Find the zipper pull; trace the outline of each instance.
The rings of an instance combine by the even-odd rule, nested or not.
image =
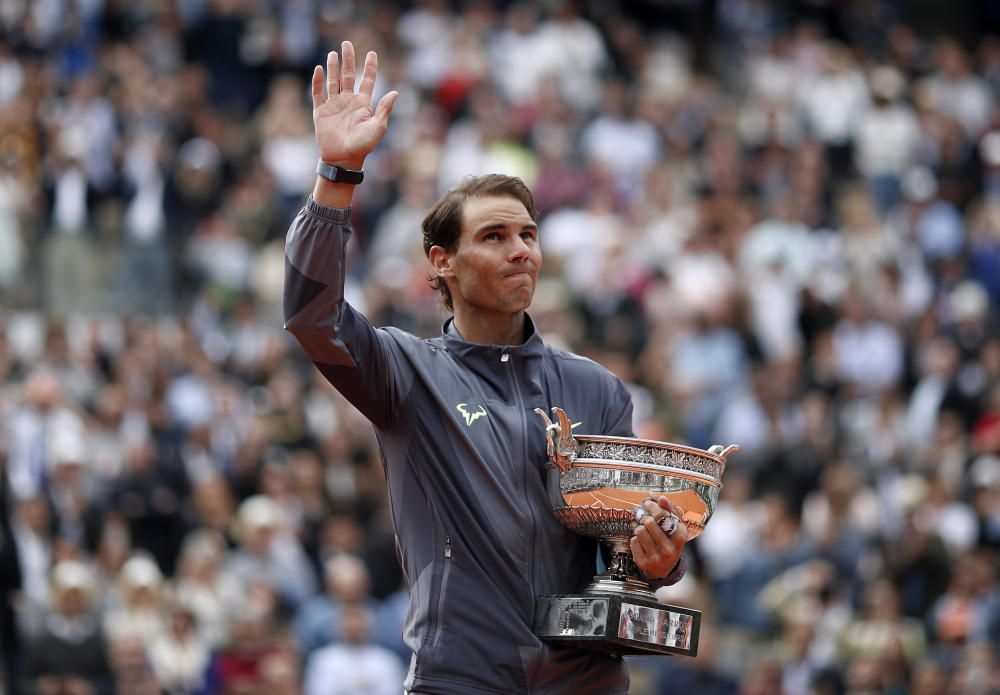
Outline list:
[[[445,550],[444,554],[445,558],[450,558],[452,554],[451,540],[450,536],[445,536]]]
[[[510,355],[509,350],[504,349],[502,353],[501,357],[501,361],[502,363],[506,363],[510,360]]]

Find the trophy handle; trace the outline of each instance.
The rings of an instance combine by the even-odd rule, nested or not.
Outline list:
[[[537,408],[533,411],[540,416],[545,424],[545,431],[547,442],[547,455],[564,474],[570,470],[578,452],[578,445],[572,434],[572,427],[570,418],[561,408],[553,407],[552,411],[556,418],[557,422],[553,423],[542,408]]]
[[[715,445],[710,449],[711,453],[715,453],[720,456],[723,460],[727,460],[728,456],[740,450],[740,445],[733,444],[723,449],[720,445]]]
[[[725,448],[721,445],[713,445],[708,449],[709,453],[713,454],[722,458],[724,464],[728,463],[728,456],[740,450],[740,445],[732,444]]]

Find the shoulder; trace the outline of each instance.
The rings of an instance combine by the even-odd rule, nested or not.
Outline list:
[[[383,338],[383,342],[387,341],[396,346],[400,351],[411,355],[418,354],[447,354],[447,350],[442,337],[425,338],[396,327],[389,326],[376,329]]]
[[[632,399],[629,390],[618,377],[602,365],[593,360],[562,349],[546,346],[546,380],[558,382],[558,397],[566,407],[573,407],[571,417],[585,423],[589,431],[612,435],[632,436]]]
[[[296,617],[307,619],[320,617],[322,619],[335,612],[336,607],[333,601],[327,596],[323,594],[318,594],[307,599],[300,604],[296,611]]]
[[[591,359],[566,350],[546,345],[545,356],[551,367],[565,376],[583,378],[592,381],[596,380],[610,388],[625,390],[625,386],[619,378],[602,365]]]

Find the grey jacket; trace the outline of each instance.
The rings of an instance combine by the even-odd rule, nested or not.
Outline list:
[[[592,361],[546,345],[530,325],[530,337],[520,346],[493,346],[465,343],[448,322],[441,336],[428,341],[394,328],[375,328],[343,299],[345,246],[350,236],[349,211],[323,207],[310,200],[293,222],[286,240],[285,327],[296,337],[322,374],[374,424],[384,464],[398,549],[411,599],[403,637],[414,653],[405,686],[412,692],[466,695],[477,693],[626,693],[628,674],[620,658],[590,651],[559,648],[539,641],[531,631],[537,595],[580,592],[595,574],[597,543],[563,528],[551,513],[551,497],[559,473],[547,460],[542,421],[531,411],[559,404],[579,423],[581,432],[631,436],[631,398],[620,380]]]

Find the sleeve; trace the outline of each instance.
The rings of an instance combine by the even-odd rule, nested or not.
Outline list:
[[[609,401],[609,405],[605,410],[608,417],[608,422],[603,429],[608,436],[636,437],[633,430],[633,407],[631,395],[621,380],[612,376],[613,382],[612,392]]]
[[[345,250],[352,231],[349,222],[350,208],[336,209],[322,206],[310,198],[294,220],[286,237],[284,290],[283,295],[284,326],[298,341],[321,373],[356,407],[377,426],[386,426],[395,419],[399,404],[395,343],[386,331],[376,329],[357,311],[346,302],[344,296],[345,272]]]

